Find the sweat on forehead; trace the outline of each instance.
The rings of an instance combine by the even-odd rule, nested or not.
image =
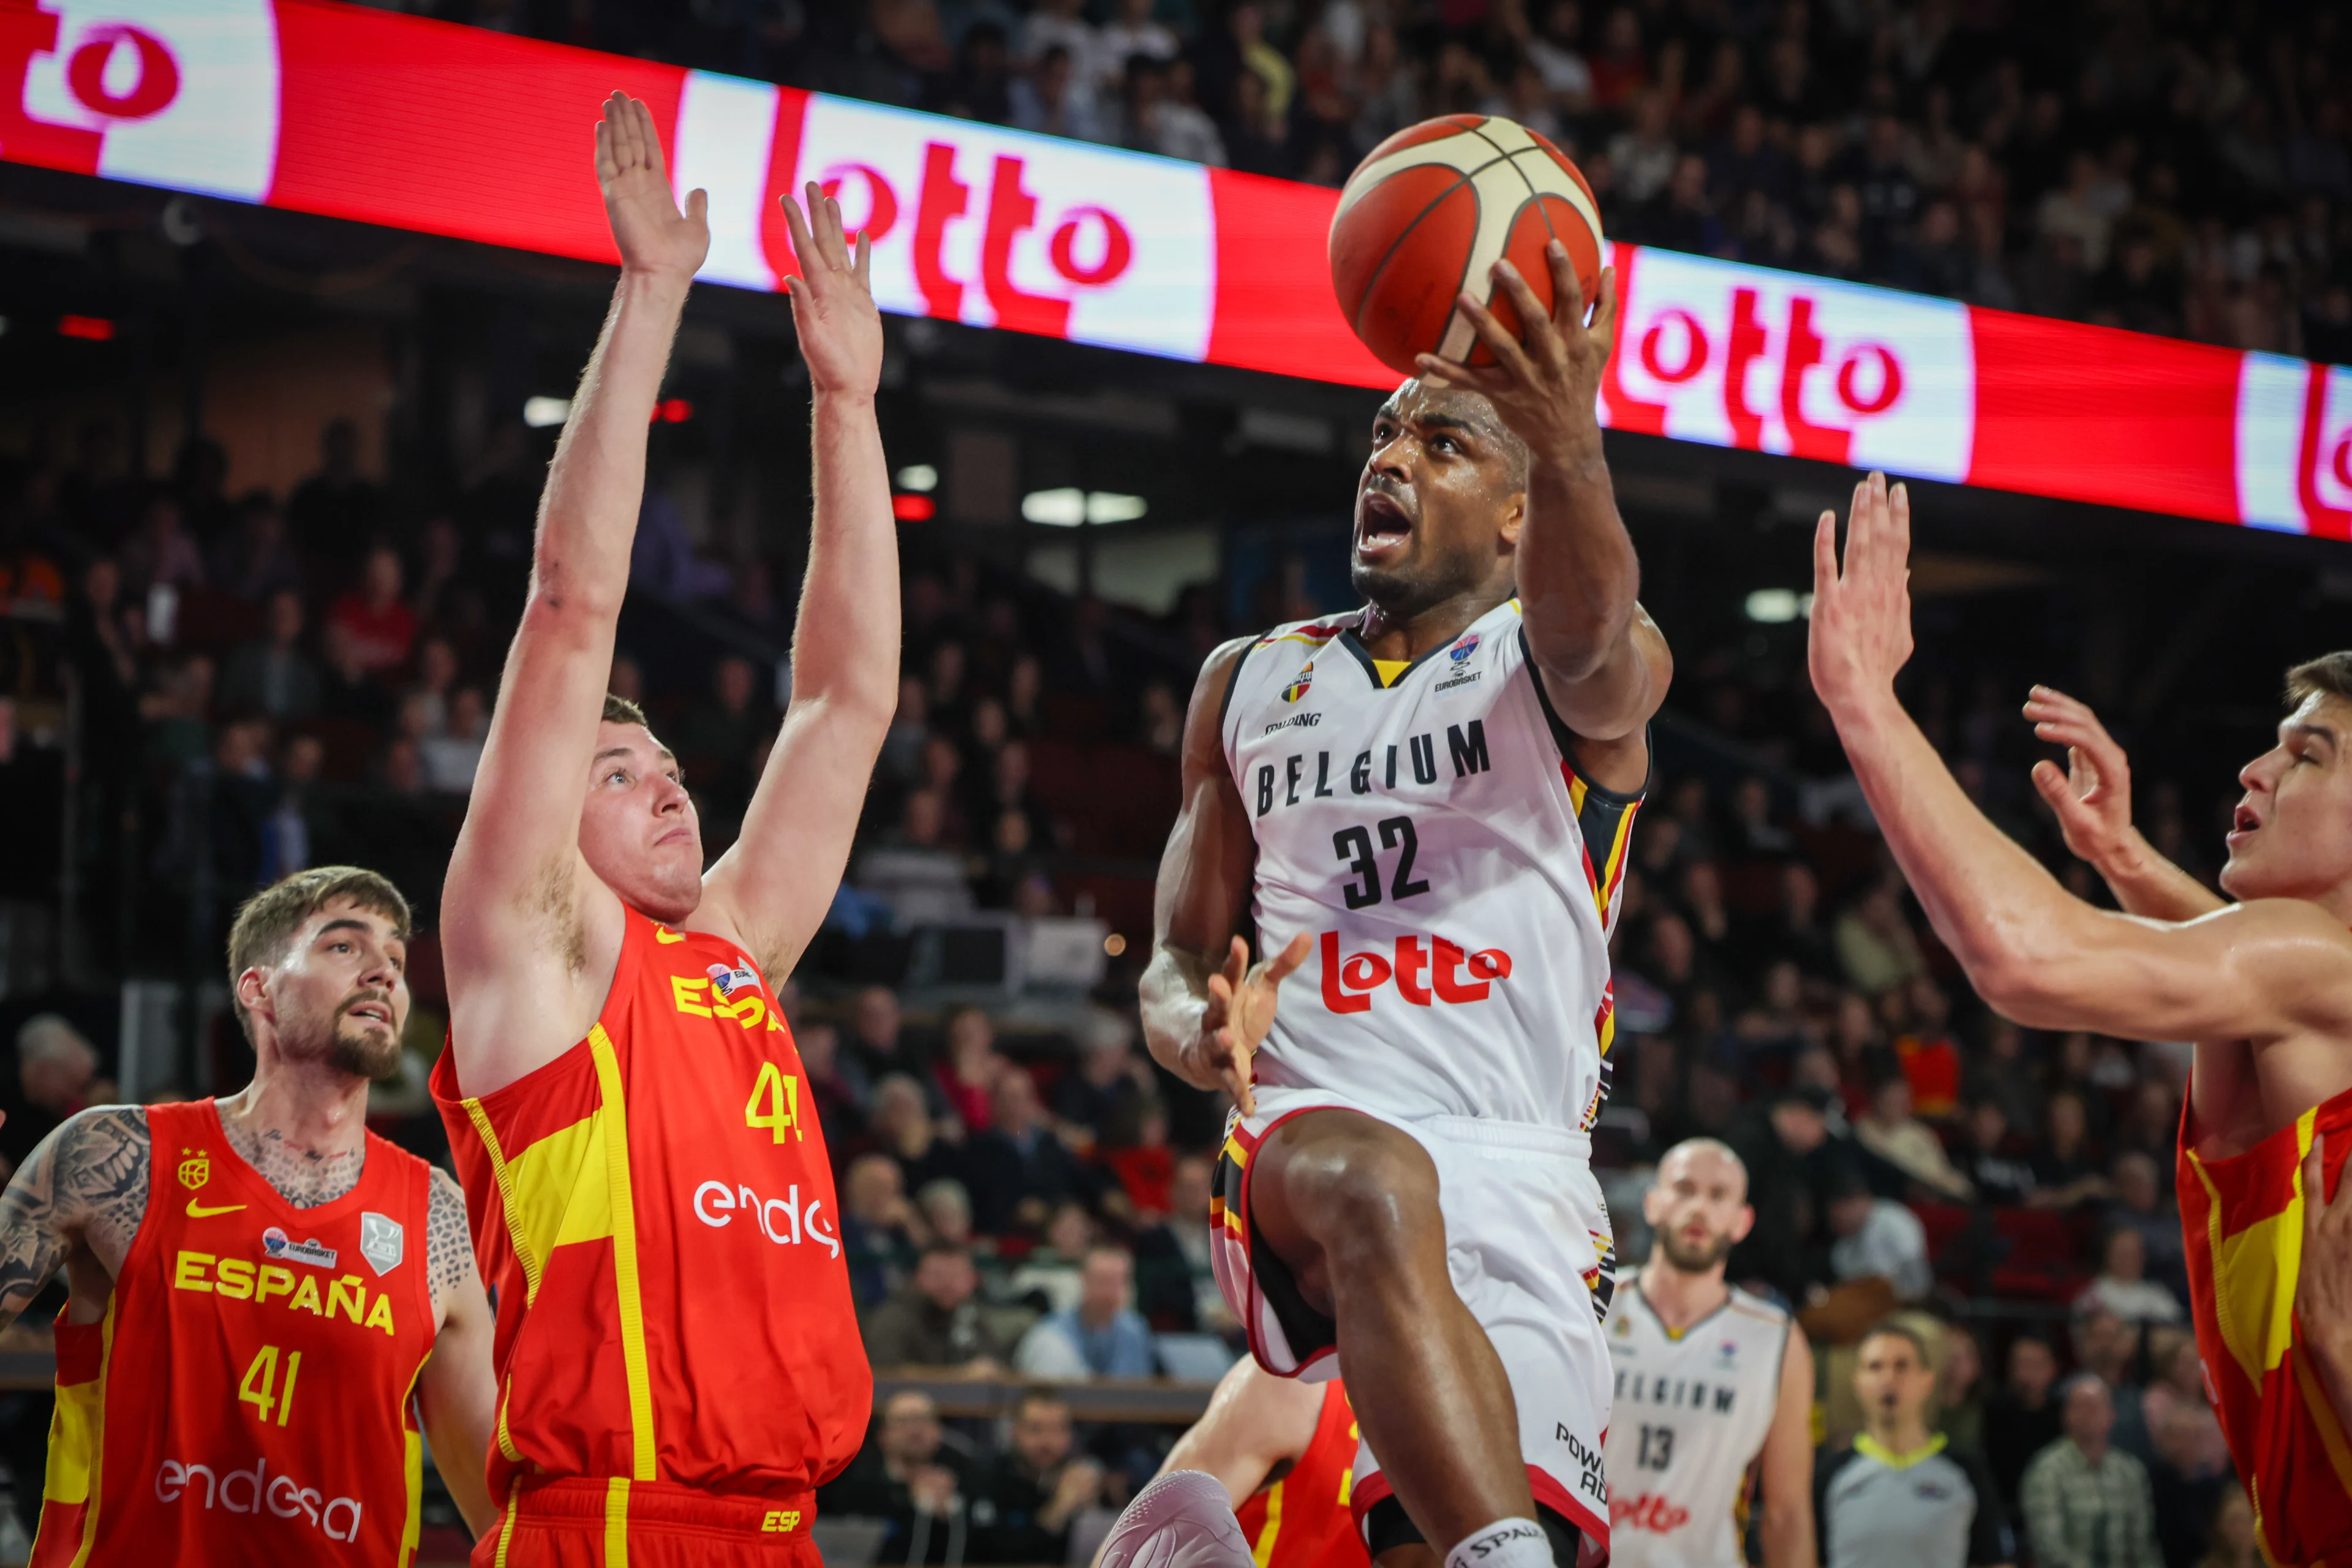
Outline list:
[[[1510,460],[1515,477],[1524,473],[1528,455],[1524,444],[1501,418],[1488,399],[1479,393],[1462,389],[1431,387],[1417,378],[1408,378],[1383,402],[1381,416],[1409,422],[1437,420],[1456,422],[1504,449]]]

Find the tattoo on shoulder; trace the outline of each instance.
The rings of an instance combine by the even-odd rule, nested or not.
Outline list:
[[[459,1185],[443,1168],[432,1167],[427,1226],[429,1283],[436,1304],[444,1300],[447,1292],[461,1284],[475,1267],[465,1197]]]
[[[55,1274],[74,1244],[86,1245],[111,1273],[119,1268],[145,1211],[152,1161],[152,1139],[143,1108],[117,1106],[96,1108],[75,1115],[42,1142],[0,1194],[0,1321],[18,1314]]]

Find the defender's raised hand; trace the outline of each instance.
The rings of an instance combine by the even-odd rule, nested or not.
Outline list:
[[[655,120],[646,104],[616,90],[606,101],[596,132],[596,167],[608,217],[625,269],[689,280],[708,254],[707,194],[699,188],[689,193],[682,213],[672,193]]]
[[[845,236],[840,205],[813,181],[805,186],[806,216],[789,195],[780,198],[801,272],[786,279],[800,344],[815,391],[871,396],[877,388],[883,353],[883,331],[869,284],[870,240],[861,230],[853,253]]]
[[[1312,949],[1309,936],[1300,932],[1275,958],[1250,965],[1247,944],[1238,936],[1233,938],[1225,968],[1207,978],[1208,998],[1193,1053],[1196,1087],[1223,1087],[1245,1116],[1255,1111],[1251,1084],[1253,1054],[1269,1029],[1274,1017],[1279,984],[1301,965]]]
[[[1496,289],[1512,305],[1524,327],[1516,338],[1487,307],[1465,291],[1456,301],[1456,310],[1470,322],[1497,363],[1475,367],[1425,353],[1416,357],[1416,371],[1424,384],[1475,391],[1486,395],[1502,419],[1538,458],[1571,458],[1598,453],[1601,439],[1596,409],[1601,376],[1612,349],[1618,317],[1617,284],[1613,268],[1603,268],[1598,280],[1599,303],[1589,326],[1585,321],[1586,300],[1566,247],[1557,239],[1547,243],[1546,257],[1553,285],[1554,308],[1547,314],[1520,272],[1508,261],[1496,261],[1489,270]]]
[[[1809,666],[1816,694],[1835,717],[1875,700],[1892,698],[1894,678],[1914,650],[1908,590],[1909,516],[1907,489],[1898,482],[1890,489],[1884,473],[1874,471],[1856,486],[1849,516],[1843,573],[1838,557],[1834,511],[1823,510],[1816,528],[1814,599],[1810,626]]]
[[[2041,741],[2067,748],[2067,767],[2063,770],[2048,759],[2037,762],[2032,769],[2032,782],[2057,818],[2069,851],[2097,868],[2113,864],[2133,841],[2128,758],[2089,706],[2054,689],[2036,685],[2022,710]]]

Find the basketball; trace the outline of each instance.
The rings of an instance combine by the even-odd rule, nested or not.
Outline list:
[[[1328,256],[1337,300],[1355,333],[1387,367],[1410,375],[1420,352],[1475,364],[1493,362],[1469,322],[1455,316],[1454,300],[1465,290],[1489,305],[1507,330],[1520,331],[1517,310],[1493,289],[1487,271],[1499,258],[1512,261],[1548,311],[1553,300],[1545,245],[1556,237],[1568,247],[1588,305],[1594,299],[1603,254],[1601,225],[1593,194],[1575,164],[1547,139],[1506,118],[1460,114],[1429,120],[1394,133],[1364,158],[1344,186],[1328,234]]]

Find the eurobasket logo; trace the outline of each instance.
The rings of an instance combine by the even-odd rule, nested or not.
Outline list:
[[[48,0],[42,5],[0,2],[0,158],[253,202],[266,198],[276,162],[278,67],[274,14],[267,0]]]

